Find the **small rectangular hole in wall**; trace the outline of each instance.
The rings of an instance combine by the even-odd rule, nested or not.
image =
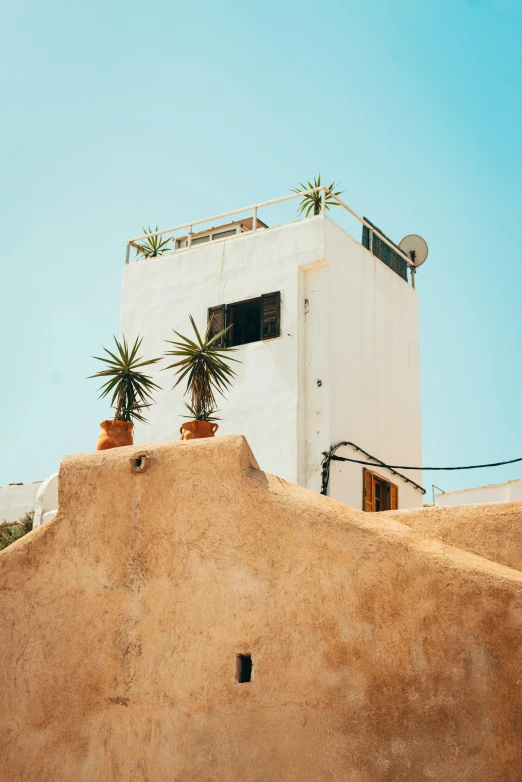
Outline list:
[[[252,659],[250,654],[238,654],[236,662],[236,678],[239,683],[247,683],[251,681],[252,669]]]

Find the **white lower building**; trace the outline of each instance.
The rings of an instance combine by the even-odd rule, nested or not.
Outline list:
[[[142,355],[149,357],[159,356],[169,347],[164,340],[176,339],[173,330],[190,336],[189,312],[203,331],[210,312],[234,325],[229,338],[241,363],[234,366],[238,374],[230,395],[220,401],[219,434],[241,433],[247,438],[262,470],[320,492],[323,453],[341,441],[351,443],[385,464],[421,465],[421,427],[417,293],[406,280],[406,264],[397,270],[396,256],[387,265],[326,215],[321,215],[269,228],[260,223],[258,230],[239,230],[198,239],[191,247],[185,236],[176,242],[176,252],[127,264],[124,269],[121,308],[121,334],[130,340],[143,335]],[[400,476],[380,466],[364,472],[364,465],[333,461],[330,470],[329,495],[353,507],[376,510],[422,506],[421,473]],[[163,388],[149,412],[150,424],[135,426],[135,442],[157,442],[178,438],[185,410],[182,386],[173,390],[174,376],[153,366],[151,373]],[[337,455],[366,461],[366,456],[349,445],[338,449]],[[380,239],[374,235],[374,252]]]
[[[34,513],[33,522],[33,527],[39,526],[55,516],[58,506],[58,473],[54,473],[44,480],[28,484],[14,483],[6,487],[0,487],[0,524],[15,524],[21,522],[27,514]]]
[[[28,513],[34,511],[37,496],[39,489],[42,485],[42,481],[27,484],[19,483],[14,483],[4,487],[0,487],[0,524],[10,524],[19,522]]]
[[[434,504],[437,506],[446,506],[504,502],[508,502],[522,500],[522,479],[518,479],[502,483],[467,489],[450,492],[442,492],[434,495]]]

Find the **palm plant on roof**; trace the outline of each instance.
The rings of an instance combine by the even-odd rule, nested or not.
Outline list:
[[[149,225],[148,229],[142,228],[144,233],[149,234],[141,243],[137,242],[131,242],[131,245],[136,249],[136,259],[143,258],[155,257],[168,252],[170,242],[172,241],[172,237],[166,238],[166,239],[159,235],[149,235],[158,231],[158,225],[154,232]]]
[[[190,394],[190,404],[185,403],[192,419],[181,426],[182,439],[192,439],[213,436],[218,427],[214,422],[218,420],[214,415],[217,411],[216,393],[224,396],[231,386],[235,373],[228,363],[232,361],[239,361],[230,355],[234,348],[221,347],[220,342],[231,326],[212,334],[212,318],[209,319],[205,333],[202,337],[192,316],[188,315],[195,335],[193,339],[174,331],[179,339],[174,341],[165,341],[174,347],[166,351],[164,356],[175,357],[176,361],[164,368],[175,370],[176,380],[174,388],[186,379],[185,395]]]
[[[317,190],[321,185],[321,177],[320,174],[312,182],[308,182],[307,185],[300,183],[300,187],[294,188],[292,192],[299,193],[313,190],[315,191],[302,197],[298,210],[298,214],[308,217],[312,211],[314,215],[319,215],[321,211],[323,191]],[[331,195],[340,196],[345,191],[335,191],[336,183],[332,182],[328,187],[324,194],[325,198],[325,209],[329,210],[331,206],[338,206],[336,201]]]
[[[104,377],[105,381],[100,388],[101,393],[99,398],[104,398],[111,394],[111,405],[114,409],[114,418],[100,423],[103,431],[99,439],[97,449],[101,450],[122,445],[133,444],[132,431],[135,421],[146,422],[144,411],[148,409],[153,401],[152,392],[161,388],[149,375],[144,373],[144,368],[158,362],[161,358],[144,359],[138,354],[143,338],[138,337],[130,348],[124,335],[121,343],[115,336],[116,351],[112,352],[106,348],[102,348],[107,355],[102,357],[94,356],[95,359],[104,363],[106,368],[89,377]]]

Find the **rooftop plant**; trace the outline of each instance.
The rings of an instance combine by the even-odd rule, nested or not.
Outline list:
[[[157,235],[155,236],[147,236],[141,243],[137,242],[131,242],[136,251],[136,259],[142,258],[155,257],[168,252],[169,248],[168,246],[172,240],[172,237],[166,238]],[[142,228],[143,232],[149,234],[159,230],[158,226],[153,230],[149,225],[148,229]]]
[[[106,368],[89,377],[96,377],[107,378],[100,388],[101,393],[99,399],[104,398],[112,393],[111,405],[114,409],[114,421],[135,422],[135,421],[146,422],[143,411],[149,408],[152,403],[152,391],[161,389],[159,385],[153,381],[151,377],[143,372],[144,367],[157,363],[161,358],[143,360],[138,354],[143,338],[137,337],[134,343],[130,349],[125,337],[120,342],[115,336],[116,352],[103,348],[107,356],[99,357],[94,355],[95,359],[104,363]]]
[[[303,196],[298,209],[298,214],[308,217],[312,211],[314,215],[319,215],[321,210],[323,191],[316,190],[315,192]],[[335,191],[336,183],[332,182],[328,187],[325,196],[325,209],[329,210],[331,206],[339,206],[330,193],[336,196],[340,195],[345,191]],[[321,175],[319,174],[312,183],[309,181],[306,186],[300,182],[300,187],[294,188],[292,192],[299,193],[321,187]]]
[[[199,332],[192,315],[188,315],[195,334],[193,340],[176,331],[174,332],[180,339],[176,341],[165,340],[174,348],[165,352],[165,356],[174,357],[179,359],[164,369],[174,369],[177,378],[174,388],[185,379],[187,380],[185,395],[190,394],[190,404],[185,403],[190,415],[185,417],[198,421],[208,422],[218,420],[214,415],[217,411],[216,392],[224,396],[226,391],[230,389],[235,373],[228,363],[232,361],[239,361],[229,354],[236,349],[227,347],[220,347],[220,341],[231,326],[211,335],[212,318],[210,318],[203,338]]]

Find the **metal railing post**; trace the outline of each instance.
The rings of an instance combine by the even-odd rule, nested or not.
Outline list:
[[[190,248],[192,243],[192,225],[190,225],[189,228],[187,236],[187,248]]]
[[[126,250],[125,265],[128,265],[130,262],[130,243],[128,242],[127,241]]]
[[[326,188],[323,188],[322,196],[321,213],[323,217],[325,216],[326,212],[326,195],[327,191]]]
[[[370,227],[369,230],[369,250],[373,255],[373,231]]]
[[[257,229],[257,207],[254,207],[253,212],[253,217],[252,230],[254,233]]]

